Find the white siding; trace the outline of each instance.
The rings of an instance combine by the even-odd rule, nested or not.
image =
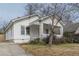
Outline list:
[[[37,20],[38,18],[37,17],[29,18],[29,19],[25,19],[26,20],[20,21],[14,24],[14,39],[16,43],[17,41],[20,42],[21,40],[24,41],[24,40],[29,41],[30,40],[30,35],[26,34],[26,31],[25,31],[25,35],[21,35],[21,26],[25,26],[25,27],[28,27],[30,24],[29,24],[31,22]],[[25,30],[26,30],[26,29]]]
[[[10,40],[13,39],[13,40],[15,43],[24,43],[24,42],[27,42],[30,41],[30,39],[34,38],[39,37],[39,34],[41,34],[39,33],[39,30],[42,30],[43,28],[39,29],[40,28],[38,25],[32,25],[30,26],[30,23],[38,19],[37,15],[36,17],[32,17],[27,19],[23,19],[23,21],[18,21],[18,22],[16,22],[13,24],[13,26],[11,26],[11,28],[9,28],[9,30],[6,32],[6,40]],[[31,33],[29,36],[28,34],[27,35],[25,30],[25,35],[21,35],[21,26],[24,26],[25,28],[27,27],[30,26],[30,33]],[[63,26],[59,23],[57,24],[57,26],[60,26],[61,28],[60,28],[60,34],[57,35],[58,37],[62,37],[63,36]],[[51,19],[49,18],[41,22],[41,24],[50,24],[51,25],[52,23]],[[45,26],[45,28],[48,28],[49,26]],[[54,25],[57,21],[55,20]],[[43,27],[42,25],[41,26]],[[26,30],[26,29],[25,29]],[[44,31],[44,30],[43,30]],[[42,32],[42,31],[41,31]],[[44,33],[43,33],[44,34]]]
[[[6,40],[9,40],[14,39],[14,34],[13,25],[11,28],[10,27],[6,33]]]
[[[63,35],[63,26],[64,25],[60,24],[60,22],[56,25],[56,24],[58,20],[56,18],[54,21],[54,25],[58,26],[60,26],[60,34],[56,34],[57,37],[61,38]],[[50,18],[47,19],[41,22],[47,24],[52,24],[52,22]],[[43,35],[45,35],[44,33]]]
[[[42,23],[51,24],[52,24],[52,22],[50,18],[43,20]]]

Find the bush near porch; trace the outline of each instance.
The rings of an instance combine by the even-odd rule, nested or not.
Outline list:
[[[35,39],[30,41],[29,44],[41,44],[45,45],[49,43],[49,36],[47,37],[42,39],[38,38]],[[68,38],[58,38],[54,37],[53,41],[52,39],[52,44],[60,44],[65,43],[69,43]]]
[[[65,38],[67,42],[70,43],[79,43],[79,35],[75,35],[74,32],[64,32],[64,40]]]
[[[21,46],[26,52],[28,51],[29,53],[32,53],[33,55],[35,55],[35,56],[79,56],[79,44],[78,43],[79,43],[79,41],[76,40],[79,40],[78,38],[79,37],[72,34],[72,33],[68,33],[67,32],[64,34],[64,37],[63,40],[64,40],[64,43],[62,43],[62,41],[60,39],[59,42],[61,42],[62,44],[58,44],[58,41],[57,44],[52,44],[52,46],[50,47],[48,46],[48,44],[46,44],[46,42],[48,42],[48,40],[45,41],[45,38],[42,43],[40,42],[39,38],[34,40],[34,41],[31,41],[31,43],[30,44],[22,44]],[[45,43],[45,44],[44,44]]]
[[[52,44],[56,44],[69,43],[79,43],[79,35],[74,35],[74,32],[64,32],[63,38],[58,38],[54,37],[53,41],[52,39]],[[47,36],[47,37],[42,39],[38,38],[35,39],[30,41],[29,44],[41,44],[45,45],[49,43],[49,36]]]

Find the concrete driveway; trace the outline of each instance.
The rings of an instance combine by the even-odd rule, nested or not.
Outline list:
[[[25,53],[25,52],[18,44],[10,43],[0,43],[0,56],[22,56],[31,55],[27,53]]]

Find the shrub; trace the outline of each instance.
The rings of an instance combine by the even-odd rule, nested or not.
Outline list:
[[[69,37],[57,38],[55,35],[54,38],[52,41],[53,44],[57,44],[66,43],[72,43],[72,38],[71,40],[69,35]],[[30,41],[30,44],[44,44],[44,45],[49,43],[49,36],[47,36],[47,37],[42,39],[38,38],[35,39]]]
[[[74,38],[73,43],[79,43],[79,39],[75,39]]]
[[[46,44],[50,43],[49,42],[49,36],[47,36],[47,37],[42,39],[42,41]]]
[[[37,38],[35,39],[30,41],[30,44],[38,44],[40,40],[41,39]]]
[[[58,44],[65,43],[65,40],[62,38],[57,38],[55,35],[53,41],[52,39],[52,44]],[[43,40],[47,45],[49,42],[49,36],[45,38],[43,38]]]
[[[74,43],[79,43],[79,35],[77,36],[78,35],[74,35],[73,40]]]
[[[73,43],[74,37],[74,32],[64,32],[64,40],[69,43]]]
[[[54,44],[59,44],[66,43],[66,42],[63,38],[59,38],[55,36],[53,41],[51,42]]]
[[[64,32],[63,36],[64,34],[64,37],[70,37],[74,36],[74,32]]]
[[[48,44],[48,37],[41,39],[40,38],[36,38],[36,39],[30,41],[30,44],[44,44],[42,45]]]
[[[72,43],[73,42],[71,38],[67,37],[63,37],[64,42],[67,43]]]
[[[74,32],[64,32],[64,40],[66,40],[66,42],[71,43],[79,43],[79,35],[75,35]]]

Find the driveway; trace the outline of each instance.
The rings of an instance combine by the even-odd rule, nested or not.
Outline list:
[[[29,55],[27,56],[31,55],[29,53],[25,53],[25,52],[18,44],[10,43],[0,43],[0,56],[26,56]]]

